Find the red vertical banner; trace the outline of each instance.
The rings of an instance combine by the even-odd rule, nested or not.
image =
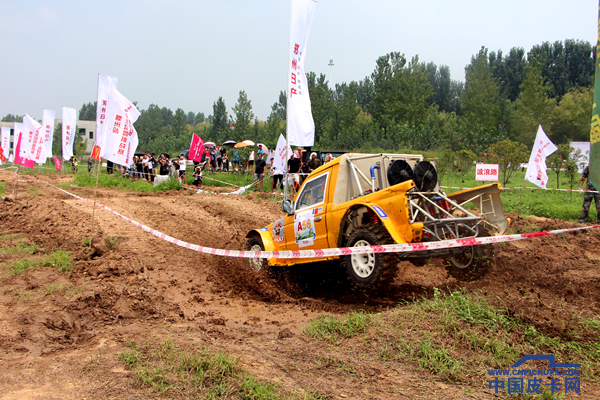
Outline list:
[[[193,161],[201,162],[203,153],[204,153],[204,143],[203,139],[202,139],[194,133],[193,134],[190,150],[189,152],[188,159],[189,159]]]
[[[61,171],[61,160],[55,156],[54,157],[55,166],[57,171]]]
[[[99,161],[101,161],[100,152],[100,148],[98,145],[94,145],[91,155],[91,158],[95,159]]]

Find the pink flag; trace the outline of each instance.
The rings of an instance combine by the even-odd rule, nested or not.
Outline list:
[[[204,153],[204,141],[198,136],[194,133],[193,132],[193,136],[189,153],[188,158],[189,159],[193,161],[201,162],[203,153]]]
[[[20,150],[23,133],[19,131],[19,133],[14,153],[14,162],[17,164],[24,166],[28,168],[34,168],[35,164],[34,161],[21,156],[21,152]]]
[[[61,171],[61,160],[55,156],[54,157],[55,166],[57,171]]]

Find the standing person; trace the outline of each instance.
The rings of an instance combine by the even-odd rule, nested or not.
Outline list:
[[[169,159],[167,159],[165,154],[164,153],[160,155],[159,162],[159,174],[162,176],[168,175],[169,173],[170,162]]]
[[[143,174],[144,180],[145,178],[148,182],[150,179],[150,174],[151,166],[149,166],[150,160],[150,155],[147,151],[142,161]]]
[[[247,165],[247,169],[249,170],[254,167],[254,162],[255,154],[254,150],[252,150],[248,158]]]
[[[254,181],[255,187],[254,191],[257,191],[258,185],[257,181],[260,181],[260,190],[262,193],[263,189],[263,181],[264,171],[266,164],[267,163],[263,160],[262,153],[258,153],[258,159],[256,160],[254,174]]]
[[[210,152],[210,161],[212,169],[212,171],[215,171],[217,168],[216,157],[216,153],[214,147],[211,147]]]
[[[179,158],[179,178],[184,186],[187,186],[186,173],[187,161],[186,159],[182,154]]]
[[[579,222],[582,224],[586,224],[587,222],[592,199],[595,201],[597,224],[600,224],[600,193],[591,193],[587,191],[597,192],[597,190],[592,184],[589,178],[589,165],[585,167],[585,168],[582,174],[582,177],[580,181],[579,190],[580,194],[582,192],[582,188],[583,182],[587,179],[586,191],[584,198],[582,209]]]
[[[222,146],[217,146],[216,149],[217,165],[217,169],[220,171],[222,171]]]
[[[321,166],[322,165],[321,161],[317,158],[317,154],[314,152],[312,153],[311,154],[311,158],[309,162],[308,163],[308,167],[309,173],[315,170]]]
[[[221,153],[222,153],[222,157],[223,169],[228,171],[229,173],[229,164],[227,152],[224,148],[222,148]]]
[[[233,171],[236,171],[238,167],[239,157],[239,153],[237,149],[233,151],[232,166]]]
[[[201,186],[202,184],[202,174],[201,167],[197,166],[194,170],[193,175],[194,181],[193,179],[192,185],[197,186]]]
[[[93,167],[93,162],[91,157],[88,157],[87,163],[88,167],[88,173],[90,173]]]
[[[73,173],[79,172],[78,171],[78,163],[76,158],[74,157],[76,156],[72,156],[70,159],[71,167]]]
[[[158,175],[159,171],[159,167],[158,160],[155,154],[156,153],[151,153],[152,165],[152,182],[154,182],[155,177]]]
[[[327,163],[333,160],[333,157],[331,153],[327,153],[327,155],[326,155],[324,163]]]
[[[288,184],[292,189],[292,194],[295,194],[294,185],[295,181],[298,185],[300,181],[299,178],[299,173],[301,165],[301,162],[299,158],[299,154],[296,149],[292,154],[290,159],[288,161]]]
[[[137,175],[137,179],[139,179],[143,177],[143,166],[142,159],[141,157],[137,157],[136,163],[135,166]]]
[[[271,182],[272,186],[273,194],[277,194],[279,187],[280,189],[283,185],[282,181],[283,179],[283,172],[278,169],[274,166],[274,163],[275,159],[271,157],[270,168],[270,173],[272,180]]]
[[[113,174],[114,165],[112,161],[108,160],[107,161],[107,174]]]

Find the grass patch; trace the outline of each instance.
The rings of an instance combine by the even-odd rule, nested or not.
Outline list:
[[[239,358],[230,355],[226,352],[213,352],[207,349],[196,348],[191,351],[184,351],[177,348],[170,339],[154,346],[148,343],[139,345],[128,341],[129,349],[120,353],[116,356],[125,368],[135,372],[135,384],[138,388],[160,393],[166,393],[170,396],[214,399],[223,398],[257,400],[296,399],[315,400],[320,398],[310,394],[301,395],[285,393],[276,385],[256,379],[239,366]]]
[[[69,284],[65,285],[58,283],[59,284],[54,284],[47,287],[46,290],[46,294],[49,295],[53,294],[57,292],[73,291],[73,285]]]
[[[0,236],[0,241],[5,241],[10,240],[21,239],[25,237],[20,235],[8,234],[10,235],[4,235]]]
[[[321,316],[309,324],[305,331],[309,336],[335,343],[339,342],[343,338],[349,338],[364,332],[371,319],[371,314],[360,312],[353,312],[341,317],[333,316],[331,317]]]
[[[107,236],[105,239],[106,244],[110,250],[114,250],[118,244],[119,239],[117,237]]]
[[[88,238],[84,238],[82,241],[82,246],[85,247],[90,247],[90,239]]]
[[[180,190],[182,187],[181,183],[182,182],[177,179],[173,178],[169,178],[155,186],[154,189],[156,191]]]
[[[11,275],[16,275],[21,274],[30,269],[34,269],[36,265],[39,265],[39,260],[32,259],[28,259],[24,258],[25,259],[19,259],[8,262],[1,265],[10,270]]]
[[[7,289],[3,292],[6,294],[7,293],[11,293],[15,296],[19,297],[20,298],[25,302],[28,302],[30,299],[30,291],[28,291],[24,292],[20,290],[15,288],[16,289]]]
[[[0,256],[12,254],[30,254],[32,255],[37,253],[40,246],[34,243],[30,244],[22,241],[16,244],[18,245],[13,247],[9,247],[0,249]]]
[[[56,250],[50,254],[43,259],[40,265],[45,267],[58,268],[62,272],[68,272],[72,271],[73,261],[71,258],[70,253],[62,250]]]
[[[4,195],[6,191],[6,184],[4,182],[0,182],[0,196],[4,196]]]

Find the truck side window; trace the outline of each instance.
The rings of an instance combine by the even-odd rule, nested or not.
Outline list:
[[[300,195],[296,204],[296,210],[299,210],[313,206],[324,202],[328,173],[326,173],[305,183],[303,186],[302,191]]]

